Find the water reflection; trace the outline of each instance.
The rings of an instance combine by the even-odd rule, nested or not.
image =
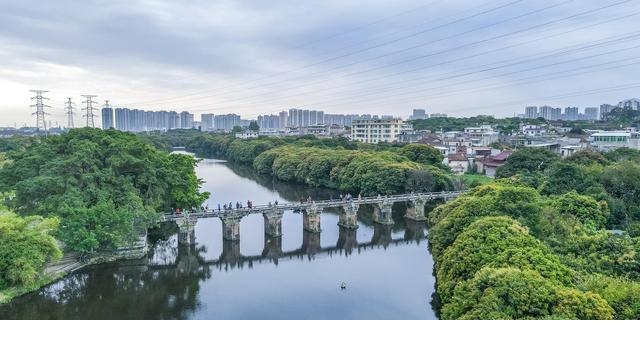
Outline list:
[[[432,260],[427,250],[425,224],[404,219],[404,204],[395,204],[393,210],[394,225],[373,224],[371,207],[360,206],[357,231],[338,227],[338,209],[322,212],[320,234],[302,230],[302,215],[291,212],[283,214],[281,237],[265,236],[262,216],[248,216],[242,220],[240,241],[223,241],[220,219],[201,219],[192,231],[182,233],[172,224],[165,224],[149,233],[152,243],[148,257],[142,260],[99,266],[72,275],[35,293],[24,296],[7,306],[0,307],[0,318],[13,319],[31,318],[46,319],[186,319],[197,318],[220,319],[420,319],[436,318],[428,302],[433,292]],[[205,180],[204,190],[213,193],[208,205],[252,199],[257,205],[275,200],[288,201],[310,196],[316,199],[326,199],[339,196],[339,192],[325,189],[312,189],[279,182],[267,177],[254,175],[248,169],[206,159],[198,165],[198,175]],[[344,281],[349,285],[346,291],[339,291],[339,284]]]

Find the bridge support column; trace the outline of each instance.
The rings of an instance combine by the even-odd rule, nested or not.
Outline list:
[[[384,200],[380,203],[374,204],[373,221],[379,224],[389,225],[394,224],[392,217],[392,204],[389,200]]]
[[[418,197],[414,199],[409,201],[406,212],[405,217],[412,220],[417,221],[426,221],[425,210],[426,199],[422,197]]]
[[[283,210],[279,209],[273,209],[263,213],[264,221],[264,228],[265,234],[271,237],[278,237],[282,235],[281,226],[283,214]]]
[[[187,218],[181,218],[175,220],[179,228],[178,237],[178,242],[184,244],[188,244],[195,243],[195,226],[197,222],[197,218],[191,218],[185,217]]]
[[[350,203],[350,204],[343,206],[339,216],[339,220],[338,225],[341,227],[351,229],[358,229],[357,216],[357,212],[359,207],[360,206],[354,203]]]
[[[321,230],[320,217],[322,210],[315,206],[308,208],[303,210],[303,228],[305,231],[319,233]]]
[[[231,213],[232,214],[226,214],[221,216],[220,218],[222,222],[223,232],[223,240],[234,241],[240,241],[240,222],[243,216],[244,215]]]
[[[358,243],[357,242],[357,231],[355,228],[339,227],[339,237],[337,242],[336,247],[344,250],[346,255],[351,254],[354,247],[357,247]]]

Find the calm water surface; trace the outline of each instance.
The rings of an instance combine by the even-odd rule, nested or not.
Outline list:
[[[91,268],[71,275],[36,292],[16,299],[12,304],[0,307],[0,318],[34,319],[436,319],[430,303],[434,289],[433,262],[427,247],[424,224],[403,220],[404,205],[398,203],[394,208],[395,225],[388,227],[373,224],[371,207],[361,206],[359,212],[359,228],[355,231],[339,230],[337,209],[324,212],[321,219],[322,232],[318,235],[303,232],[301,213],[285,212],[282,223],[282,239],[265,239],[262,215],[250,215],[241,221],[241,239],[239,243],[222,241],[222,227],[219,219],[199,219],[194,232],[195,243],[180,244],[174,229],[154,242],[148,258],[136,261],[120,262]],[[198,176],[205,181],[204,190],[212,193],[207,205],[214,207],[221,203],[252,200],[255,205],[276,201],[284,202],[312,196],[315,200],[337,197],[338,193],[277,182],[270,178],[257,176],[249,169],[206,158],[197,167]],[[291,255],[278,259],[273,255],[280,252]],[[339,290],[342,282],[347,284],[347,290]]]

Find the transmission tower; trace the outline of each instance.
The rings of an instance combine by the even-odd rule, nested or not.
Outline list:
[[[36,104],[32,104],[31,107],[36,107],[36,112],[32,113],[32,115],[36,115],[36,126],[38,133],[42,127],[46,134],[47,129],[47,124],[45,120],[45,115],[51,115],[45,112],[43,108],[50,108],[50,106],[43,103],[44,100],[50,100],[50,99],[42,96],[42,94],[48,92],[47,90],[29,90],[37,95],[33,97],[32,96],[31,100],[36,100]]]
[[[67,118],[67,127],[69,128],[73,128],[74,126],[74,117],[73,106],[74,104],[71,97],[67,97],[68,101],[66,102],[65,111]]]
[[[93,109],[93,105],[97,105],[99,104],[92,99],[98,96],[94,95],[81,95],[81,96],[86,98],[86,100],[82,102],[85,106],[85,108],[81,109],[86,111],[85,115],[82,116],[86,118],[86,126],[89,127],[94,127],[94,117],[96,117],[97,116],[93,113],[94,107]]]

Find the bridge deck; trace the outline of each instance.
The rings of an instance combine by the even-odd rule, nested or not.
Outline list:
[[[280,210],[284,211],[289,210],[300,211],[312,208],[316,208],[320,209],[341,207],[353,204],[357,205],[368,204],[377,204],[385,202],[390,202],[392,203],[415,200],[421,198],[426,200],[447,199],[457,197],[465,191],[452,191],[450,192],[444,192],[422,193],[354,198],[350,200],[326,200],[306,202],[296,202],[261,205],[236,209],[219,210],[215,209],[210,209],[207,211],[191,212],[185,211],[179,214],[164,214],[159,220],[159,222],[165,222],[188,218],[211,218],[229,216],[244,216],[252,214],[260,214],[275,210]]]

